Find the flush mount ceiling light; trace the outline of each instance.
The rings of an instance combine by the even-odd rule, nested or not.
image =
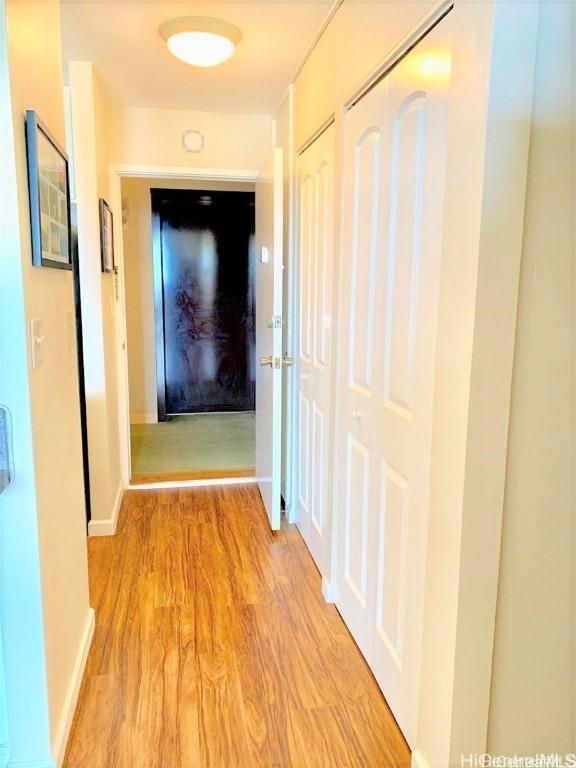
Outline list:
[[[172,54],[186,63],[198,67],[210,67],[218,65],[231,57],[242,36],[241,31],[230,23],[217,19],[206,17],[181,17],[163,23],[159,28],[159,34],[165,41]]]

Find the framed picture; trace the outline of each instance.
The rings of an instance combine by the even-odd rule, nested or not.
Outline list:
[[[25,123],[31,227],[32,253],[33,265],[38,266],[71,269],[71,238],[68,159],[62,148],[41,122],[34,111],[27,111]]]
[[[114,272],[114,252],[113,229],[113,218],[112,213],[108,205],[104,199],[100,199],[99,203],[100,215],[100,229],[101,255],[102,271],[107,273]]]

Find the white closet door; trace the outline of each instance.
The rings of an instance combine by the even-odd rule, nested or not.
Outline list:
[[[377,500],[374,478],[374,447],[378,442],[373,420],[374,402],[377,398],[376,368],[374,335],[382,313],[377,281],[381,272],[383,221],[388,215],[383,170],[385,150],[389,140],[388,83],[386,79],[345,116],[345,155],[343,173],[343,260],[341,280],[342,307],[338,373],[338,464],[337,468],[339,516],[338,607],[364,655],[369,658],[373,605],[374,567],[374,510]]]
[[[326,573],[328,561],[327,516],[328,457],[331,437],[330,424],[332,295],[333,267],[334,127],[330,126],[298,159],[299,282],[300,290],[299,325],[299,381],[298,400],[299,418],[298,527],[321,572]]]
[[[409,744],[415,736],[418,703],[428,511],[435,349],[443,213],[447,91],[450,69],[449,20],[444,21],[347,114],[345,123],[343,292],[338,439],[340,488],[339,517],[338,606],[371,667]]]

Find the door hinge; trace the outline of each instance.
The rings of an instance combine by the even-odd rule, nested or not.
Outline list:
[[[282,317],[276,314],[273,318],[273,327],[274,329],[278,329],[282,328]]]

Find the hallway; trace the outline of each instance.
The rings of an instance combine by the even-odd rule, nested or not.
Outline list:
[[[229,486],[206,489],[133,492],[126,494],[116,537],[89,540],[90,592],[98,620],[65,760],[65,768],[181,768],[211,766],[215,768],[290,766],[312,768],[409,768],[410,753],[373,677],[335,608],[323,602],[319,575],[296,527],[284,523],[280,533],[271,534],[256,486]]]

